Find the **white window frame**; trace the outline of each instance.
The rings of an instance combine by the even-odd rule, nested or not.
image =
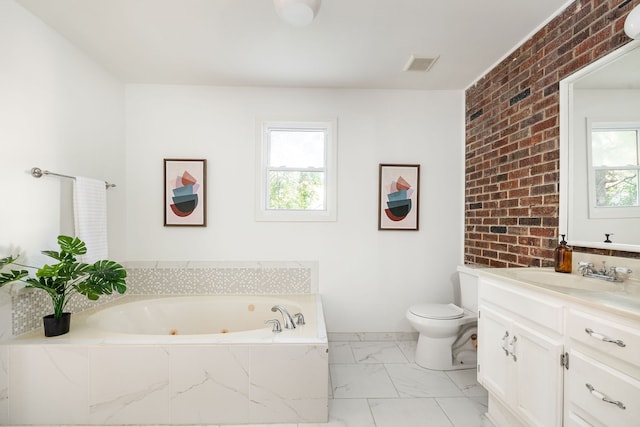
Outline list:
[[[336,221],[337,213],[337,119],[316,121],[301,121],[287,120],[283,121],[271,120],[262,120],[258,122],[257,150],[256,181],[256,209],[255,216],[257,221],[304,221],[313,222]],[[268,160],[269,140],[269,132],[273,129],[309,130],[323,130],[325,134],[325,210],[267,209],[268,191],[269,192],[267,175],[269,170]]]
[[[595,172],[596,168],[593,166],[592,149],[592,132],[595,130],[603,130],[608,129],[612,130],[629,129],[636,129],[640,131],[640,122],[621,122],[599,121],[587,119],[587,165],[588,177],[589,199],[589,217],[596,219],[635,218],[640,217],[640,207],[634,206],[596,206],[596,197]],[[615,167],[618,169],[629,169],[638,170],[638,168]]]

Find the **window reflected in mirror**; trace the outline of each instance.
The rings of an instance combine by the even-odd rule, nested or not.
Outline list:
[[[639,194],[640,160],[640,123],[598,123],[594,122],[591,126],[591,140],[589,154],[589,184],[591,188],[592,201],[591,205],[592,217],[618,217],[622,216],[631,217],[637,216],[640,212],[636,209],[640,206]]]

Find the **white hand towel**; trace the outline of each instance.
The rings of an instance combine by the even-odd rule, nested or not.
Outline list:
[[[91,264],[98,260],[108,258],[107,225],[107,211],[106,188],[104,181],[82,177],[76,177],[74,184],[74,210],[75,232],[76,236],[85,242],[87,247],[87,253],[80,259],[84,262]]]

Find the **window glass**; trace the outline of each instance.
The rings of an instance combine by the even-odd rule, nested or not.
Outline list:
[[[593,166],[619,166],[638,165],[638,160],[637,131],[633,130],[594,130],[592,134],[592,162]]]
[[[291,130],[270,130],[269,166],[282,167],[324,167],[325,163],[325,132],[314,130],[305,131]]]
[[[269,190],[268,209],[320,210],[325,210],[324,183],[324,172],[296,171],[270,171],[268,181]]]
[[[591,136],[589,170],[590,184],[590,215],[594,218],[629,217],[637,215],[637,210],[640,205],[639,193],[640,181],[640,126],[635,123],[613,123],[593,123],[591,127]]]
[[[638,206],[638,172],[629,170],[604,169],[595,171],[596,186],[596,206],[601,207],[614,206],[618,207],[623,206]]]

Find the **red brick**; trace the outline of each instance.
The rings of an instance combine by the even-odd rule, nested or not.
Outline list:
[[[623,32],[624,19],[630,10],[640,2],[635,0],[628,6],[618,11],[620,1],[600,0],[577,0],[568,6],[486,75],[466,91],[466,196],[472,198],[466,206],[465,260],[495,267],[516,266],[549,266],[553,264],[553,249],[557,243],[559,197],[558,188],[559,160],[559,80],[628,42]],[[541,218],[542,226],[529,227],[518,225],[518,218]],[[509,99],[529,87],[531,91],[528,97],[510,107]],[[489,227],[496,224],[508,227],[508,234],[490,233]],[[469,209],[470,203],[483,203],[482,209]],[[471,121],[469,117],[481,109],[484,113]]]

